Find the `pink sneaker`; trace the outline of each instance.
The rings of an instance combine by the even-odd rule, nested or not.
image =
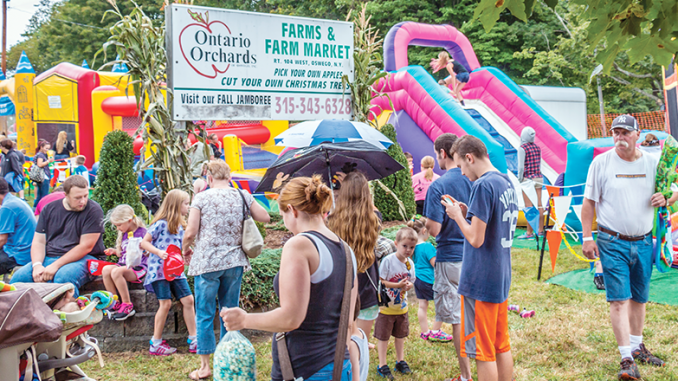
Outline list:
[[[192,341],[188,340],[189,346],[189,353],[195,354],[196,352],[197,354],[197,348],[198,340],[196,339]]]
[[[453,336],[446,333],[441,330],[437,331],[439,332],[433,333],[431,332],[429,336],[429,341],[442,342],[449,342],[453,340]]]
[[[172,347],[167,344],[165,340],[163,340],[161,344],[155,346],[151,344],[149,351],[150,356],[151,355],[160,356],[168,356],[174,354],[177,350],[178,349]]]
[[[431,333],[430,331],[426,333],[421,333],[420,336],[421,339],[425,341],[428,341],[430,338]]]

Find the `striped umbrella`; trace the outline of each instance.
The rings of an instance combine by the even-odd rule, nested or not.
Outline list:
[[[326,142],[331,143],[337,143],[355,141],[365,141],[380,148],[387,148],[394,143],[379,131],[365,123],[345,120],[332,120],[320,120],[303,122],[287,130],[276,137],[275,141],[277,145],[297,148],[313,146]]]

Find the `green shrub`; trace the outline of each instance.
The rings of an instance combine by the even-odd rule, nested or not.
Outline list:
[[[100,164],[97,174],[92,199],[99,203],[105,213],[119,205],[124,204],[130,205],[138,216],[146,216],[137,187],[137,177],[134,171],[133,139],[125,132],[118,130],[107,133],[100,152]],[[108,225],[105,230],[104,242],[107,247],[114,247],[117,236],[115,227]]]
[[[255,222],[255,223],[263,239],[265,240],[266,236],[266,229],[264,223],[256,221]]]
[[[251,310],[256,307],[261,307],[264,309],[270,309],[278,305],[278,299],[273,289],[273,280],[275,275],[279,272],[282,249],[264,249],[261,255],[254,259],[250,260],[252,270],[244,274],[242,280],[240,301],[243,308],[247,310]]]
[[[405,208],[405,219],[415,214],[416,208],[410,173],[407,160],[400,146],[397,142],[397,137],[395,128],[390,123],[381,128],[381,132],[391,140],[394,144],[388,148],[387,153],[397,161],[404,166],[404,169],[381,180],[402,202]],[[386,192],[381,187],[374,185],[374,204],[382,214],[385,221],[403,220],[398,204],[394,197]]]

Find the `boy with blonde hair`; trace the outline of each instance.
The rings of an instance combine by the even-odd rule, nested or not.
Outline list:
[[[378,341],[377,345],[379,362],[377,369],[377,375],[391,380],[395,378],[387,364],[386,357],[389,340],[392,335],[395,339],[396,358],[395,371],[409,375],[411,371],[404,359],[404,340],[409,334],[407,291],[413,288],[415,277],[414,264],[411,259],[418,241],[418,237],[414,229],[405,226],[396,233],[396,252],[384,257],[379,268],[380,279],[390,299],[388,305],[380,307],[380,311],[376,321],[374,336]]]

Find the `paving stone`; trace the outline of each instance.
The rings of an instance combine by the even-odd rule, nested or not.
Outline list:
[[[132,317],[122,322],[124,325],[124,336],[127,337],[142,336],[148,339],[152,338],[155,319],[155,312],[142,312],[136,314]],[[170,312],[167,317],[166,323],[162,334],[172,334],[176,333],[176,318],[174,313]]]

